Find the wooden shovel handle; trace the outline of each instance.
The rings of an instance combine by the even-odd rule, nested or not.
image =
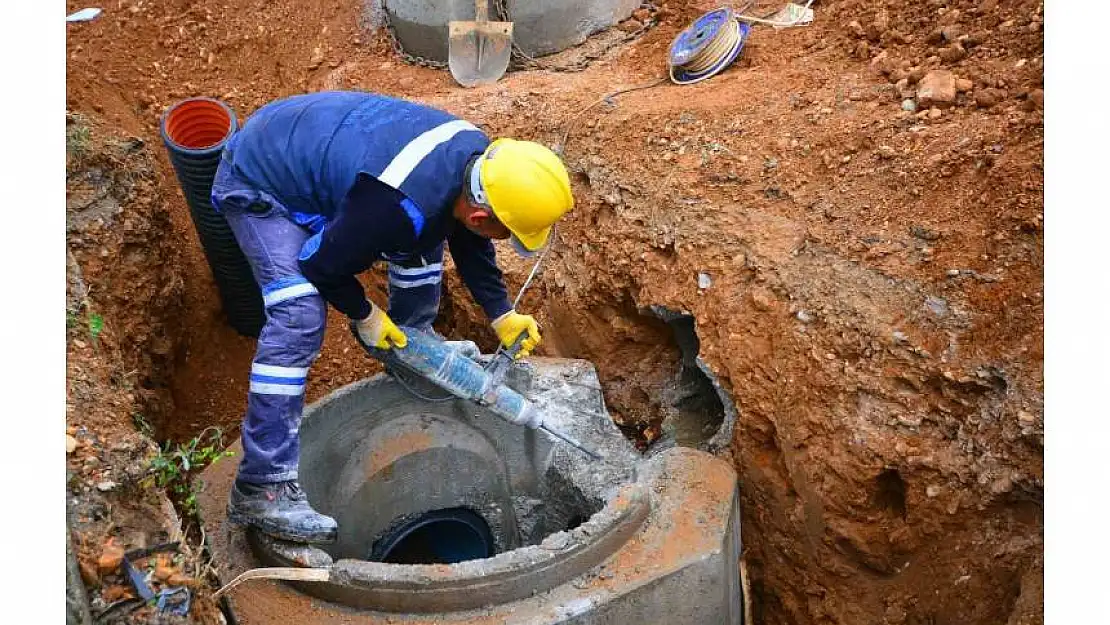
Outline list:
[[[475,0],[475,9],[476,21],[480,23],[488,21],[488,0]]]

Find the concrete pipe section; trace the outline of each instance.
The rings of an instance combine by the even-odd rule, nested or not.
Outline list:
[[[502,0],[513,25],[514,41],[527,55],[536,56],[551,54],[582,43],[591,35],[628,18],[640,4],[640,0]],[[453,20],[473,20],[475,16],[474,0],[371,0],[383,9],[405,51],[411,54],[437,61],[447,61],[447,23]],[[496,20],[496,0],[490,0],[490,20]]]
[[[235,462],[218,462],[202,474],[201,514],[212,554],[224,583],[246,570],[266,566],[329,568],[329,582],[250,581],[234,588],[227,597],[237,623],[262,625],[275,622],[368,624],[375,623],[567,623],[586,624],[741,623],[740,528],[737,477],[727,462],[700,451],[676,446],[647,458],[638,455],[607,416],[595,369],[588,362],[538,358],[512,369],[505,381],[537,403],[553,423],[606,456],[595,462],[541,433],[507,423],[472,403],[442,398],[444,393],[419,381],[380,375],[342,388],[307,408],[302,428],[301,482],[315,508],[338,519],[338,542],[321,548],[292,545],[225,524],[226,496],[236,469]]]

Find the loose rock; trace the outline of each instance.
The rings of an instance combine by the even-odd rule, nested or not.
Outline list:
[[[984,108],[989,108],[998,104],[1003,99],[1003,94],[1000,90],[993,88],[988,88],[976,92],[975,99],[977,106]]]
[[[76,438],[67,434],[66,437],[66,454],[72,454],[76,449],[78,442]]]
[[[166,581],[169,586],[187,586],[191,587],[196,586],[197,583],[195,579],[181,573],[173,573]]]
[[[928,296],[925,300],[925,307],[933,314],[938,317],[943,317],[947,316],[949,309],[947,302],[941,298],[933,296]]]
[[[121,565],[124,554],[124,549],[111,540],[103,546],[103,548],[100,556],[97,561],[97,568],[101,576],[114,573]]]
[[[163,556],[159,556],[157,560],[153,574],[155,578],[161,581],[165,581],[169,579],[173,576],[180,573],[177,568],[172,565],[172,561],[167,557]]]
[[[760,311],[765,312],[770,311],[774,303],[770,294],[761,290],[755,290],[750,295],[753,307]]]
[[[629,33],[634,32],[642,27],[642,23],[634,18],[625,21],[618,24],[618,29]]]
[[[318,47],[314,49],[313,53],[308,62],[307,69],[314,70],[318,68],[323,62],[325,57],[321,48]]]
[[[1029,100],[1038,108],[1043,109],[1044,105],[1044,93],[1043,89],[1035,89],[1029,92]]]
[[[929,72],[922,78],[917,87],[917,99],[919,104],[925,106],[931,105],[940,106],[949,106],[956,100],[956,91],[955,76],[948,70],[934,70]]]
[[[127,587],[120,585],[113,585],[103,590],[102,595],[103,601],[110,603],[120,600],[130,595]]]
[[[961,28],[957,25],[950,25],[941,29],[941,35],[944,41],[951,43],[955,42],[964,34]]]
[[[938,56],[946,63],[955,63],[963,59],[968,55],[966,51],[958,42],[945,48],[940,51]]]
[[[884,8],[878,12],[873,22],[868,29],[868,37],[874,40],[879,40],[882,36],[890,27],[890,19],[888,11]]]
[[[961,78],[956,80],[956,88],[958,92],[966,92],[970,91],[974,87],[974,83],[970,80],[965,78]]]
[[[1004,476],[993,481],[990,486],[990,492],[993,494],[998,495],[1010,492],[1013,488],[1013,481],[1008,477]]]
[[[97,587],[99,584],[99,576],[96,565],[92,562],[87,560],[78,560],[79,575],[87,587]]]

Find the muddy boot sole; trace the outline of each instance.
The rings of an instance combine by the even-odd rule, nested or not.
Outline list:
[[[297,532],[270,521],[240,514],[229,507],[227,511],[227,521],[238,527],[252,527],[276,539],[292,542],[307,544],[331,544],[337,540],[337,530],[314,532]]]

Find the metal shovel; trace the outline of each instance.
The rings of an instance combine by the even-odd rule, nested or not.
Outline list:
[[[512,22],[488,22],[488,0],[475,0],[476,21],[450,21],[449,26],[449,56],[448,63],[451,74],[460,85],[467,87],[496,82],[506,71],[510,60],[513,26]]]

